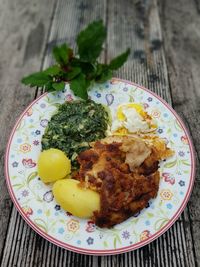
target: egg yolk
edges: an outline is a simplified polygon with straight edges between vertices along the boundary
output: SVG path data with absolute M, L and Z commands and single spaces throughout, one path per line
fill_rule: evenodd
M 126 106 L 126 108 L 131 108 L 135 109 L 138 113 L 139 114 L 143 117 L 145 117 L 145 111 L 143 110 L 143 106 L 139 104 L 134 103 L 130 103 L 128 104 L 120 105 L 117 110 L 117 118 L 121 121 L 127 120 L 126 119 L 126 118 L 123 112 L 123 110 Z

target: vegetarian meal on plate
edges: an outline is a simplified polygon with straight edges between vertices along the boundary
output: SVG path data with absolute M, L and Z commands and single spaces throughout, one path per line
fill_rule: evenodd
M 38 160 L 38 173 L 43 183 L 53 183 L 53 194 L 58 204 L 65 210 L 78 217 L 92 219 L 97 226 L 109 228 L 123 221 L 142 210 L 151 198 L 155 198 L 159 188 L 160 175 L 159 170 L 159 162 L 173 155 L 173 151 L 167 147 L 165 141 L 156 135 L 156 123 L 150 115 L 144 109 L 141 103 L 132 102 L 119 104 L 113 114 L 106 106 L 89 99 L 88 94 L 90 87 L 94 82 L 101 83 L 112 77 L 112 71 L 122 66 L 130 53 L 129 49 L 114 59 L 108 64 L 100 64 L 96 60 L 102 49 L 102 44 L 107 34 L 101 20 L 91 24 L 77 36 L 78 56 L 65 44 L 53 49 L 53 53 L 57 63 L 46 70 L 25 77 L 22 82 L 31 86 L 44 86 L 46 91 L 63 90 L 67 81 L 71 90 L 78 99 L 61 104 L 49 122 L 41 141 L 42 151 Z
M 160 179 L 159 166 L 160 161 L 173 155 L 173 151 L 167 147 L 165 141 L 157 136 L 155 132 L 156 128 L 156 124 L 150 116 L 139 103 L 124 103 L 118 106 L 114 118 L 110 114 L 109 109 L 100 104 L 90 100 L 79 100 L 63 103 L 58 109 L 49 122 L 42 139 L 42 150 L 38 162 L 38 170 L 40 178 L 46 183 L 54 182 L 53 187 L 53 194 L 58 204 L 65 210 L 76 216 L 83 218 L 89 218 L 93 220 L 97 226 L 108 228 L 122 222 L 131 216 L 143 209 L 151 198 L 155 198 L 158 192 Z

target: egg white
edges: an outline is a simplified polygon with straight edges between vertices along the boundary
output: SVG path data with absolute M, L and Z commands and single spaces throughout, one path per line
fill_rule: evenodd
M 111 127 L 111 132 L 115 132 L 121 129 L 128 129 L 126 130 L 130 133 L 145 132 L 147 132 L 151 130 L 151 128 L 149 124 L 139 113 L 134 107 L 130 107 L 125 105 L 122 108 L 122 112 L 124 116 L 124 119 L 119 119 L 117 116 L 117 112 L 114 114 Z

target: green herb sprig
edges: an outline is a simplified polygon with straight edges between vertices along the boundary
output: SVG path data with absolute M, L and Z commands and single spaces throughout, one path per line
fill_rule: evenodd
M 53 48 L 53 54 L 56 64 L 40 72 L 37 72 L 25 77 L 21 81 L 22 83 L 31 87 L 37 86 L 38 87 L 44 87 L 46 92 L 63 90 L 66 82 L 68 82 L 72 91 L 73 91 L 75 95 L 85 100 L 88 99 L 88 88 L 95 82 L 102 83 L 108 80 L 112 77 L 114 71 L 121 67 L 126 61 L 130 53 L 130 49 L 128 49 L 123 53 L 115 58 L 108 64 L 100 64 L 97 60 L 102 50 L 102 46 L 106 38 L 106 29 L 101 19 L 100 21 L 95 21 L 87 26 L 87 28 L 80 32 L 77 37 L 76 41 L 78 49 L 78 54 L 75 54 L 73 50 L 66 44 L 59 46 Z

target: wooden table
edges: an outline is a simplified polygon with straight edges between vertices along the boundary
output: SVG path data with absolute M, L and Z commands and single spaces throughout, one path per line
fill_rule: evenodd
M 65 42 L 74 47 L 76 34 L 86 25 L 93 20 L 102 18 L 108 29 L 108 35 L 101 61 L 109 61 L 112 57 L 130 47 L 131 53 L 129 60 L 116 74 L 116 76 L 133 81 L 147 87 L 162 97 L 175 108 L 189 129 L 193 139 L 197 155 L 197 166 L 199 166 L 200 136 L 200 26 L 200 0 L 161 0 L 157 2 L 153 0 L 146 1 L 138 0 L 73 0 L 0 0 L 0 49 L 1 53 L 0 66 L 0 128 L 1 132 L 0 137 L 1 174 L 0 185 L 0 261 L 2 267 L 15 266 L 58 266 L 83 267 L 162 266 L 200 266 L 200 181 L 199 170 L 197 170 L 195 185 L 190 201 L 178 221 L 162 236 L 147 246 L 132 252 L 115 256 L 94 257 L 77 254 L 57 247 L 44 239 L 37 234 L 27 225 L 13 206 L 5 184 L 3 165 L 6 144 L 10 132 L 18 116 L 30 102 L 42 92 L 23 87 L 20 83 L 21 77 L 34 71 L 47 67 L 53 61 L 50 54 L 53 45 Z

